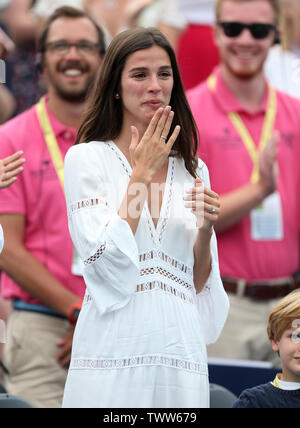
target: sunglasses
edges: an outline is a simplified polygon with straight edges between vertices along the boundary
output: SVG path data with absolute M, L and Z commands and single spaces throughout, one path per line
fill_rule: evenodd
M 218 22 L 218 25 L 222 27 L 225 35 L 228 37 L 233 38 L 237 37 L 241 34 L 244 29 L 248 29 L 250 32 L 253 38 L 258 39 L 262 39 L 267 38 L 271 31 L 276 31 L 276 26 L 269 24 L 260 23 L 246 24 L 238 22 Z

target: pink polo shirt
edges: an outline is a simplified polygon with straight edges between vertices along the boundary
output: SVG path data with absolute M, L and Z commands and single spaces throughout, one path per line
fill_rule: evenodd
M 22 214 L 26 217 L 24 237 L 24 245 L 30 253 L 40 260 L 58 281 L 68 289 L 77 295 L 83 297 L 85 285 L 82 277 L 76 276 L 71 273 L 71 268 L 73 253 L 73 247 L 68 228 L 66 204 L 63 190 L 55 170 L 39 124 L 36 112 L 35 106 L 0 127 L 0 158 L 3 158 L 19 150 L 23 150 L 26 161 L 23 172 L 12 186 L 0 192 L 0 213 L 13 213 Z M 74 144 L 76 130 L 68 128 L 57 120 L 48 109 L 48 114 L 63 157 L 69 148 Z M 9 277 L 3 272 L 1 276 L 1 292 L 4 298 L 18 298 L 29 303 L 40 303 L 25 292 Z
M 281 199 L 283 214 L 283 239 L 279 241 L 252 241 L 250 230 L 250 216 L 246 217 L 236 225 L 218 234 L 218 241 L 221 275 L 237 278 L 243 278 L 249 281 L 272 279 L 289 276 L 299 270 L 300 193 L 299 189 L 300 133 L 300 101 L 277 91 L 277 112 L 275 124 L 275 129 L 280 131 L 281 138 L 279 146 L 278 160 L 279 168 L 278 189 Z M 259 144 L 268 101 L 269 90 L 258 112 L 252 113 L 244 108 L 233 95 L 222 79 L 219 68 L 214 71 L 217 81 L 215 92 L 211 90 L 206 82 L 188 91 L 187 96 L 200 133 L 200 145 L 198 153 L 207 165 L 209 169 L 212 189 L 221 195 L 232 191 L 248 183 L 253 169 L 253 164 L 248 152 L 238 133 L 228 117 L 228 112 L 237 112 L 246 126 L 256 145 Z

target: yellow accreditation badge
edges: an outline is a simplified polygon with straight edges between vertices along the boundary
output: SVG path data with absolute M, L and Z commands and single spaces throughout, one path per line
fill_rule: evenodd
M 36 110 L 40 126 L 44 136 L 46 144 L 52 160 L 53 164 L 62 187 L 64 193 L 64 161 L 56 138 L 53 130 L 47 113 L 45 101 L 45 97 L 42 97 L 36 106 Z M 74 275 L 82 276 L 83 272 L 83 264 L 75 248 L 74 247 L 73 253 L 73 257 L 72 266 L 71 270 Z

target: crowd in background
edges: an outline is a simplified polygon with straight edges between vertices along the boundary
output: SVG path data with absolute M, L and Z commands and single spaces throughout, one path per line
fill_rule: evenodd
M 176 51 L 184 86 L 188 89 L 205 80 L 219 61 L 218 52 L 213 39 L 213 26 L 215 21 L 214 0 L 171 0 L 128 0 L 124 1 L 104 0 L 59 0 L 55 1 L 41 0 L 1 0 L 0 5 L 0 58 L 5 59 L 6 83 L 0 87 L 1 110 L 0 115 L 0 123 L 32 106 L 44 91 L 43 84 L 40 80 L 36 66 L 36 40 L 46 18 L 60 5 L 66 4 L 86 10 L 104 30 L 107 44 L 120 31 L 137 25 L 158 27 L 167 37 Z M 297 23 L 300 17 L 300 3 L 293 0 L 281 0 L 282 8 L 281 21 L 279 25 L 281 34 L 281 43 L 272 48 L 265 66 L 266 76 L 277 88 L 286 92 L 293 96 L 300 96 L 299 82 L 300 78 L 299 62 L 300 42 L 300 31 Z
M 7 46 L 6 70 L 7 80 L 5 87 L 10 91 L 10 100 L 5 103 L 7 110 L 6 116 L 2 111 L 3 121 L 13 114 L 18 114 L 35 103 L 43 91 L 42 83 L 38 81 L 38 74 L 35 64 L 35 44 L 37 36 L 45 20 L 59 5 L 66 4 L 85 9 L 105 31 L 107 44 L 111 38 L 123 29 L 137 25 L 158 27 L 168 38 L 178 53 L 178 60 L 181 67 L 182 75 L 186 88 L 191 87 L 206 77 L 218 61 L 217 51 L 213 43 L 211 26 L 214 20 L 214 5 L 212 0 L 197 1 L 165 0 L 133 0 L 129 1 L 87 0 L 49 1 L 45 0 L 11 0 L 10 2 L 2 1 L 0 7 L 0 26 L 11 39 L 11 41 L 3 40 Z M 206 61 L 198 61 L 201 56 Z M 7 99 L 9 94 L 2 95 Z M 192 42 L 196 39 L 197 43 Z
M 175 50 L 184 87 L 188 91 L 208 79 L 220 62 L 219 52 L 214 41 L 215 7 L 215 0 L 0 0 L 0 58 L 5 67 L 5 82 L 0 83 L 0 123 L 2 124 L 33 106 L 47 91 L 47 86 L 37 64 L 36 42 L 46 20 L 56 8 L 66 4 L 86 11 L 103 30 L 107 47 L 113 37 L 125 29 L 136 26 L 154 26 L 161 30 L 166 36 Z M 296 98 L 300 98 L 300 0 L 280 0 L 281 8 L 279 27 L 279 38 L 270 50 L 265 65 L 265 77 L 279 90 Z M 1 286 L 0 289 L 0 319 L 6 320 L 11 310 L 11 303 L 1 299 Z M 253 359 L 261 360 L 259 352 Z M 0 361 L 1 359 L 1 342 L 0 344 Z
M 176 52 L 185 88 L 189 89 L 205 79 L 219 62 L 218 53 L 213 40 L 213 26 L 215 19 L 214 0 L 189 1 L 177 0 L 128 0 L 124 1 L 94 0 L 59 0 L 55 1 L 41 0 L 1 0 L 0 5 L 0 58 L 5 59 L 6 71 L 6 84 L 1 86 L 0 98 L 1 102 L 0 123 L 25 110 L 36 102 L 43 91 L 43 84 L 38 79 L 38 72 L 35 66 L 36 56 L 36 40 L 46 18 L 58 7 L 63 4 L 85 9 L 104 30 L 107 44 L 120 31 L 137 25 L 158 27 L 168 38 Z M 277 87 L 293 96 L 300 96 L 299 82 L 300 78 L 299 63 L 300 41 L 300 31 L 297 23 L 300 17 L 300 3 L 293 0 L 281 0 L 282 12 L 280 25 L 281 35 L 281 43 L 274 47 L 271 51 L 265 67 L 267 77 Z

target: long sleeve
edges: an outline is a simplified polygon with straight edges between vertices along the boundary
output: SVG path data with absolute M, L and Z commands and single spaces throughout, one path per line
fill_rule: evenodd
M 203 289 L 196 297 L 196 302 L 201 319 L 205 338 L 206 344 L 210 344 L 216 342 L 223 328 L 228 315 L 229 307 L 229 298 L 224 290 L 222 281 L 220 276 L 218 258 L 216 234 L 214 233 L 211 240 L 211 245 L 212 267 L 209 277 Z
M 117 178 L 114 171 L 110 171 L 105 158 L 105 149 L 101 150 L 102 158 L 95 154 L 92 143 L 72 147 L 68 152 L 65 159 L 65 190 L 70 234 L 75 247 L 84 265 L 83 274 L 88 291 L 92 297 L 100 314 L 120 309 L 126 305 L 134 293 L 139 276 L 138 257 L 138 250 L 134 236 L 127 222 L 121 219 L 117 214 L 119 202 L 115 196 L 118 190 L 113 188 Z
M 211 251 L 212 265 L 209 277 L 201 292 L 196 295 L 196 302 L 201 319 L 205 338 L 206 344 L 210 344 L 216 342 L 223 328 L 227 318 L 229 309 L 229 299 L 224 289 L 220 274 L 219 266 L 217 242 L 215 233 L 214 231 L 211 240 Z M 201 162 L 201 166 L 199 174 L 206 187 L 210 188 L 209 174 L 206 165 Z

